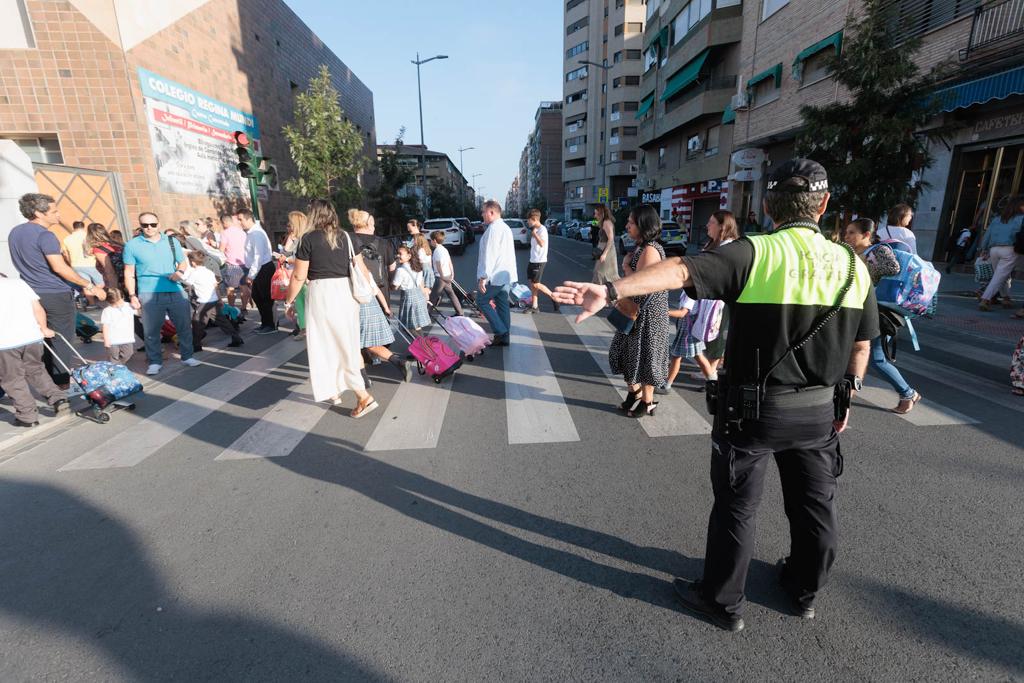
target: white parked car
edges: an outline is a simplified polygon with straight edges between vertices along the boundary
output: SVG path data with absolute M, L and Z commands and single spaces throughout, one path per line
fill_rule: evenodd
M 505 218 L 504 220 L 511 230 L 517 247 L 529 247 L 531 239 L 530 236 L 530 231 L 524 220 L 516 218 Z
M 433 219 L 425 221 L 422 225 L 421 232 L 429 241 L 431 232 L 440 230 L 445 233 L 444 247 L 452 249 L 458 256 L 464 253 L 466 244 L 464 231 L 460 225 L 454 219 L 448 218 L 442 219 Z

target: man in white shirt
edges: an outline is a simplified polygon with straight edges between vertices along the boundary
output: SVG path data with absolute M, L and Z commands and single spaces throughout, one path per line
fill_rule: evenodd
M 531 248 L 527 276 L 532 296 L 533 302 L 529 312 L 536 314 L 539 310 L 539 303 L 538 292 L 542 292 L 551 299 L 551 290 L 542 284 L 541 280 L 547 260 L 548 250 L 548 231 L 545 225 L 540 221 L 541 213 L 539 209 L 530 209 L 527 215 L 527 223 L 531 231 Z M 552 298 L 554 312 L 559 312 L 559 303 Z
M 913 218 L 913 210 L 908 204 L 897 204 L 888 211 L 886 224 L 877 230 L 877 234 L 880 240 L 897 240 L 908 245 L 914 254 L 917 254 L 916 236 L 909 227 Z
M 255 220 L 252 212 L 246 208 L 237 213 L 238 222 L 246 233 L 245 257 L 246 279 L 250 284 L 253 301 L 256 305 L 261 317 L 261 326 L 255 330 L 256 334 L 268 334 L 278 331 L 274 315 L 274 305 L 271 295 L 271 283 L 275 270 L 271 242 L 259 222 Z
M 453 264 L 449 253 L 444 246 L 445 235 L 444 231 L 434 231 L 430 236 L 433 246 L 431 258 L 435 279 L 430 298 L 430 304 L 436 307 L 442 291 L 448 296 L 457 315 L 462 317 L 463 313 L 460 301 L 453 288 L 454 272 Z
M 518 280 L 514 241 L 511 230 L 501 217 L 501 206 L 494 200 L 487 200 L 483 205 L 481 214 L 483 223 L 488 226 L 480 242 L 478 260 L 478 289 L 482 296 L 478 298 L 478 305 L 489 322 L 494 333 L 493 346 L 509 346 L 511 322 L 509 298 L 510 286 Z M 495 307 L 490 307 L 493 299 Z

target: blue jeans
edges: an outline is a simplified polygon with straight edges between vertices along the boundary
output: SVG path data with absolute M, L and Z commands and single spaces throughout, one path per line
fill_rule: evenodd
M 909 385 L 900 372 L 886 357 L 882 345 L 882 337 L 877 337 L 871 341 L 871 365 L 898 393 L 901 399 L 910 399 L 916 394 L 915 390 Z
M 181 291 L 176 292 L 139 292 L 138 296 L 142 307 L 142 317 L 146 355 L 149 364 L 162 365 L 161 330 L 166 314 L 175 326 L 178 338 L 179 350 L 183 361 L 193 356 L 193 339 L 191 325 L 192 310 L 187 295 Z
M 478 304 L 496 336 L 503 336 L 509 333 L 511 325 L 509 298 L 510 285 L 497 286 L 493 285 L 488 285 L 484 294 L 478 298 Z M 495 307 L 493 310 L 490 304 L 491 299 L 495 301 Z

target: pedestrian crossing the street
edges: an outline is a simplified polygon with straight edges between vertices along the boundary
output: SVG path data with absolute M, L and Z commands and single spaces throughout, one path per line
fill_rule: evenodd
M 614 332 L 606 319 L 596 315 L 577 324 L 574 311 L 540 325 L 541 316 L 514 314 L 510 347 L 488 349 L 484 355 L 438 385 L 428 376 L 415 374 L 411 382 L 387 382 L 379 410 L 372 414 L 352 442 L 369 452 L 427 451 L 437 449 L 443 437 L 459 440 L 481 435 L 451 433 L 453 423 L 465 432 L 480 416 L 465 411 L 492 410 L 499 402 L 504 413 L 505 434 L 491 421 L 484 436 L 497 447 L 577 443 L 583 440 L 579 411 L 600 409 L 575 407 L 565 396 L 566 382 L 579 382 L 596 393 L 591 403 L 609 406 L 626 395 L 622 380 L 610 371 L 607 352 Z M 144 398 L 136 415 L 120 414 L 109 427 L 95 427 L 102 440 L 57 466 L 61 472 L 136 467 L 204 421 L 215 418 L 251 388 L 265 400 L 245 418 L 244 429 L 229 434 L 208 452 L 214 461 L 239 461 L 287 457 L 297 452 L 304 439 L 333 420 L 350 420 L 346 412 L 313 400 L 305 364 L 304 347 L 285 338 L 223 372 L 192 391 L 156 387 L 149 396 L 166 403 L 147 416 Z M 916 354 L 903 353 L 899 362 L 908 379 L 953 387 L 962 398 L 953 408 L 926 398 L 905 416 L 888 415 L 913 427 L 961 427 L 984 423 L 989 403 L 1021 412 L 1022 402 L 992 380 Z M 683 389 L 660 397 L 657 415 L 623 424 L 643 437 L 705 439 L 712 427 L 701 401 Z M 870 374 L 857 400 L 859 411 L 892 409 L 898 400 L 889 387 Z M 502 382 L 504 392 L 476 401 L 471 395 L 481 382 Z M 972 360 L 994 368 L 1002 358 L 996 353 L 973 349 Z M 555 348 L 578 350 L 591 370 L 580 367 L 580 355 L 573 355 L 573 368 L 558 367 L 566 362 L 566 354 L 550 355 Z M 572 335 L 544 344 L 553 324 Z M 855 419 L 853 430 L 877 417 Z M 455 400 L 461 401 L 458 417 L 449 410 Z M 435 325 L 429 332 L 443 336 L 443 331 Z

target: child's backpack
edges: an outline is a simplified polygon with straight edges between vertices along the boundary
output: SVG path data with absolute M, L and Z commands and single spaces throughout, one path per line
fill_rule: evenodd
M 525 308 L 532 306 L 533 298 L 529 287 L 521 283 L 514 283 L 511 287 L 509 293 L 510 304 L 514 307 Z
M 102 245 L 96 247 L 104 252 L 110 261 L 115 271 L 118 286 L 124 288 L 124 269 L 123 252 L 119 250 Z
M 692 337 L 707 344 L 719 337 L 725 303 L 721 300 L 703 299 L 698 301 L 690 314 L 693 318 L 690 333 Z
M 879 304 L 911 318 L 927 315 L 936 296 L 941 276 L 934 266 L 919 256 L 906 244 L 897 240 L 885 240 L 865 251 L 865 259 L 870 258 L 869 254 L 883 244 L 891 248 L 900 266 L 900 272 L 895 275 L 883 277 L 876 286 L 876 297 Z
M 364 264 L 369 272 L 374 281 L 380 289 L 387 292 L 387 284 L 389 279 L 388 264 L 384 264 L 380 251 L 375 244 L 366 244 L 361 247 L 360 251 Z

